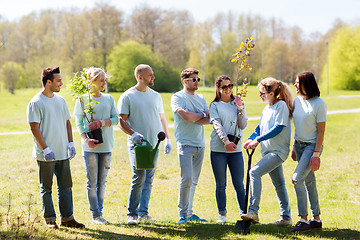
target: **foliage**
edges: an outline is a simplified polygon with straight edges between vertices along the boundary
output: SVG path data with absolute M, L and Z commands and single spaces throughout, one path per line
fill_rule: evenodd
M 244 79 L 242 84 L 242 88 L 238 91 L 238 83 L 241 79 L 245 71 L 251 71 L 252 69 L 249 63 L 248 64 L 248 59 L 251 55 L 251 52 L 255 46 L 253 38 L 253 36 L 246 38 L 245 44 L 244 42 L 242 42 L 237 49 L 236 47 L 236 52 L 232 55 L 233 57 L 234 58 L 230 61 L 237 64 L 236 88 L 236 95 L 240 96 L 241 97 L 246 97 L 247 91 L 247 87 L 248 83 L 246 78 Z
M 75 73 L 73 77 L 70 81 L 70 88 L 72 92 L 71 95 L 75 98 L 72 100 L 79 100 L 83 111 L 86 118 L 89 123 L 93 121 L 93 114 L 95 114 L 94 107 L 94 106 L 98 104 L 100 102 L 95 102 L 92 98 L 92 85 L 87 77 L 87 74 L 85 68 L 83 71 Z M 90 118 L 86 115 L 89 114 Z
M 7 88 L 10 93 L 14 94 L 15 89 L 18 88 L 22 88 L 26 87 L 26 79 L 24 75 L 24 70 L 22 66 L 15 62 L 9 61 L 4 63 L 0 70 L 0 81 L 4 83 L 5 87 Z
M 112 76 L 108 83 L 109 89 L 111 91 L 124 91 L 137 83 L 134 74 L 134 70 L 138 64 L 147 64 L 151 66 L 154 72 L 155 77 L 156 77 L 153 89 L 163 92 L 173 92 L 179 89 L 181 85 L 179 78 L 179 70 L 174 68 L 164 59 L 157 54 L 151 51 L 150 47 L 133 41 L 126 42 L 123 42 L 116 46 L 109 57 L 110 61 L 108 67 L 110 76 Z
M 360 26 L 344 26 L 337 31 L 335 37 L 329 42 L 328 49 L 329 67 L 328 65 L 329 75 L 329 89 L 335 89 L 360 90 Z M 322 79 L 325 80 L 327 73 L 327 68 L 326 64 L 323 70 Z M 326 82 L 327 81 L 323 81 L 321 86 L 325 86 Z

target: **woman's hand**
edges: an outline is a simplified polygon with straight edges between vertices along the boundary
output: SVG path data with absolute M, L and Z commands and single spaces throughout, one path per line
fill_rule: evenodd
M 237 96 L 236 95 L 234 101 L 237 107 L 240 108 L 244 105 L 243 104 L 241 98 Z
M 102 127 L 102 122 L 99 120 L 94 120 L 94 121 L 88 124 L 89 130 L 92 131 L 96 129 L 98 129 Z
M 243 148 L 248 149 L 249 149 L 249 145 L 252 141 L 252 139 L 248 139 L 243 145 Z
M 234 142 L 229 142 L 229 143 L 225 145 L 226 152 L 227 151 L 232 152 L 236 150 L 237 148 L 237 147 Z
M 257 139 L 255 139 L 251 141 L 248 146 L 249 149 L 255 149 L 258 145 L 259 143 Z

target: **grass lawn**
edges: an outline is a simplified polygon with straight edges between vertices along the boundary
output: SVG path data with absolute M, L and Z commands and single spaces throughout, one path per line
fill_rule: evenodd
M 205 126 L 205 133 L 207 145 L 203 166 L 195 196 L 194 205 L 194 212 L 209 222 L 178 225 L 177 201 L 180 179 L 179 163 L 176 154 L 174 133 L 171 127 L 173 151 L 170 155 L 164 156 L 162 147 L 158 161 L 158 165 L 149 207 L 150 215 L 158 221 L 151 224 L 140 224 L 132 228 L 126 224 L 126 206 L 131 177 L 131 172 L 128 159 L 125 134 L 120 131 L 115 131 L 115 145 L 107 185 L 104 207 L 104 216 L 112 224 L 101 226 L 91 224 L 91 218 L 86 195 L 86 177 L 83 161 L 81 156 L 80 137 L 78 133 L 74 133 L 75 145 L 78 153 L 71 163 L 73 181 L 74 215 L 77 220 L 86 224 L 87 229 L 79 230 L 69 229 L 49 230 L 44 225 L 39 194 L 38 171 L 37 163 L 31 156 L 33 141 L 26 120 L 26 105 L 40 89 L 17 90 L 14 96 L 2 91 L 0 97 L 0 132 L 26 131 L 30 133 L 14 135 L 0 135 L 0 239 L 138 239 L 142 238 L 157 239 L 324 239 L 360 239 L 360 154 L 358 153 L 360 129 L 360 113 L 352 113 L 328 115 L 325 138 L 325 145 L 321 167 L 317 174 L 317 180 L 323 224 L 323 231 L 312 231 L 295 235 L 290 232 L 291 227 L 272 227 L 266 224 L 279 218 L 279 208 L 274 188 L 268 175 L 263 177 L 263 187 L 259 215 L 261 224 L 251 225 L 251 235 L 243 236 L 234 231 L 235 222 L 240 218 L 230 176 L 228 176 L 227 200 L 228 224 L 216 224 L 218 216 L 215 195 L 215 183 L 211 167 L 209 144 L 212 126 Z M 328 110 L 338 110 L 360 108 L 360 97 L 351 95 L 360 95 L 360 91 L 333 91 L 329 95 L 323 94 L 323 98 L 328 106 Z M 294 222 L 298 221 L 296 195 L 290 179 L 297 164 L 289 158 L 284 164 L 284 169 Z M 256 87 L 250 87 L 245 102 L 249 118 L 259 116 L 264 106 L 260 101 Z M 173 123 L 170 102 L 171 94 L 166 92 L 163 97 L 165 111 L 169 124 Z M 214 88 L 201 88 L 199 92 L 203 94 L 209 104 L 214 96 Z M 71 114 L 73 111 L 74 103 L 68 91 L 64 88 L 60 93 L 67 101 Z M 245 137 L 249 137 L 259 121 L 249 121 L 248 126 L 245 130 Z M 56 181 L 54 181 L 53 197 L 57 213 Z M 254 162 L 260 159 L 260 152 L 258 148 L 254 156 Z M 112 93 L 116 103 L 121 93 Z

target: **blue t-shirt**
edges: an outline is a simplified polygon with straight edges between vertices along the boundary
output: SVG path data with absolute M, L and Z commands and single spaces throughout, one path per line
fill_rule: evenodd
M 289 109 L 284 101 L 281 100 L 276 103 L 272 105 L 267 105 L 263 110 L 260 120 L 259 124 L 260 128 L 260 136 L 269 131 L 273 126 L 278 125 L 283 125 L 284 127 L 280 133 L 274 137 L 260 142 L 261 146 L 261 152 L 263 156 L 270 152 L 275 153 L 284 161 L 287 159 L 289 152 L 291 133 L 291 125 L 289 113 Z
M 293 117 L 295 129 L 295 133 L 294 138 L 299 141 L 305 142 L 316 143 L 317 135 L 317 123 L 326 122 L 326 115 L 327 107 L 324 101 L 320 97 L 316 97 L 309 99 L 305 99 L 300 96 L 294 99 L 294 110 Z
M 111 120 L 111 126 L 104 126 L 100 129 L 102 130 L 103 143 L 98 145 L 94 148 L 90 148 L 85 142 L 82 142 L 82 147 L 83 151 L 90 152 L 112 152 L 114 145 L 114 136 L 113 125 L 117 125 L 118 121 L 118 113 L 117 108 L 115 102 L 113 98 L 110 94 L 106 94 L 102 93 L 100 97 L 97 98 L 92 96 L 94 103 L 99 102 L 94 107 L 95 114 L 93 114 L 93 119 L 104 120 Z M 88 123 L 82 108 L 79 100 L 77 100 L 75 106 L 74 110 L 75 120 L 76 126 L 80 134 L 89 132 Z M 89 101 L 87 96 L 83 96 L 84 104 L 87 104 Z M 91 117 L 90 114 L 86 114 L 90 121 Z
M 40 92 L 33 97 L 29 103 L 27 107 L 27 122 L 30 123 L 35 122 L 40 124 L 40 130 L 47 146 L 54 152 L 55 156 L 55 160 L 65 160 L 69 158 L 68 151 L 68 139 L 66 123 L 71 117 L 66 103 L 65 99 L 59 95 L 55 93 L 52 98 L 47 97 Z M 33 152 L 32 156 L 39 161 L 45 161 L 43 155 L 42 148 L 38 144 L 33 136 L 34 141 L 34 145 Z
M 160 131 L 162 131 L 162 126 L 160 118 L 160 114 L 164 113 L 163 104 L 161 96 L 159 93 L 150 88 L 145 92 L 138 91 L 135 87 L 131 87 L 121 95 L 118 101 L 118 108 L 119 114 L 128 114 L 127 122 L 134 131 L 138 132 L 146 138 L 154 148 L 158 140 L 157 136 Z M 132 146 L 134 144 L 130 135 L 128 138 L 128 146 Z
M 217 102 L 212 102 L 209 107 L 210 115 L 210 122 L 217 118 L 220 119 L 222 125 L 226 134 L 235 135 L 235 131 L 236 132 L 236 136 L 240 138 L 240 140 L 237 146 L 237 150 L 233 152 L 242 152 L 242 147 L 241 138 L 243 137 L 243 131 L 237 126 L 236 128 L 237 118 L 237 111 L 238 113 L 237 107 L 233 101 L 227 102 L 219 101 Z M 230 153 L 226 151 L 224 143 L 221 140 L 215 129 L 211 134 L 210 147 L 211 151 L 218 152 L 225 152 Z M 245 109 L 243 109 L 242 114 L 246 115 Z
M 174 128 L 175 136 L 177 144 L 186 145 L 197 147 L 205 147 L 204 129 L 203 126 L 194 122 L 185 121 L 176 111 L 180 108 L 182 108 L 191 112 L 199 113 L 203 111 L 207 111 L 208 109 L 207 103 L 202 95 L 195 93 L 194 95 L 188 94 L 183 90 L 181 90 L 172 95 L 171 100 L 171 105 L 174 116 Z

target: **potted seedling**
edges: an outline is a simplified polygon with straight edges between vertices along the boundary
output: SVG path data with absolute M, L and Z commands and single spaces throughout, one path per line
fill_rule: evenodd
M 94 101 L 92 97 L 93 91 L 93 87 L 90 80 L 87 76 L 87 74 L 84 70 L 73 74 L 75 75 L 73 77 L 71 80 L 70 88 L 72 92 L 72 96 L 74 97 L 73 101 L 79 100 L 82 109 L 87 122 L 90 123 L 95 120 L 93 116 L 95 114 L 94 107 L 99 103 Z M 103 143 L 102 134 L 101 128 L 100 128 L 87 132 L 87 136 L 91 139 L 95 139 L 99 141 L 95 144 Z

